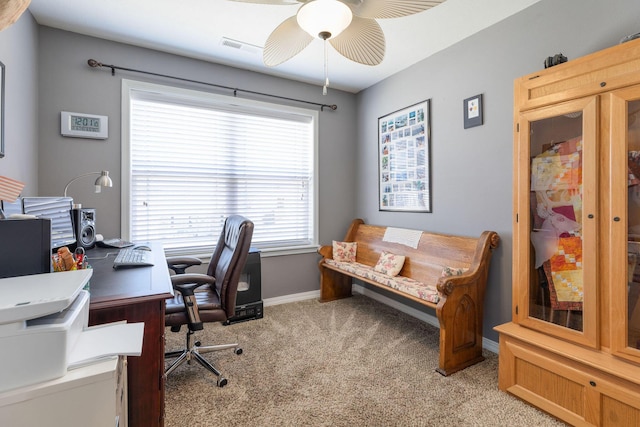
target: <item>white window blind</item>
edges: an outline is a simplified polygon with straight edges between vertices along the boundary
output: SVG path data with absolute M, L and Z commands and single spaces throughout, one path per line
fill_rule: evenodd
M 153 91 L 129 90 L 129 238 L 134 241 L 161 241 L 169 252 L 208 252 L 216 243 L 225 219 L 229 214 L 242 214 L 255 223 L 252 245 L 259 248 L 293 248 L 315 244 L 315 179 L 314 167 L 316 114 L 311 111 L 256 102 L 168 88 L 166 93 L 156 87 Z

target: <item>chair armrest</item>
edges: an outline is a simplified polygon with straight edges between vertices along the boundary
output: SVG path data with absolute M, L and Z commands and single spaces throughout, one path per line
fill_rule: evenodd
M 190 329 L 194 331 L 203 329 L 203 324 L 200 318 L 196 298 L 194 294 L 194 290 L 199 287 L 205 285 L 211 285 L 215 284 L 215 278 L 204 274 L 178 274 L 170 277 L 174 290 L 181 294 L 190 326 Z
M 215 278 L 205 274 L 193 273 L 191 274 L 182 274 L 171 276 L 171 281 L 174 289 L 182 294 L 183 298 L 188 295 L 193 295 L 195 289 L 206 284 L 212 285 L 215 284 Z
M 166 257 L 167 266 L 177 274 L 185 274 L 185 270 L 190 267 L 203 264 L 201 260 L 195 257 L 183 256 L 176 256 L 172 257 Z

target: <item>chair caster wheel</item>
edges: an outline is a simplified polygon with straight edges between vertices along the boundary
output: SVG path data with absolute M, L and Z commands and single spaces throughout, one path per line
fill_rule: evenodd
M 219 377 L 217 381 L 217 385 L 218 387 L 222 387 L 226 386 L 228 382 L 226 378 L 222 377 Z
M 236 348 L 235 350 L 234 348 L 234 353 L 237 355 L 241 355 L 243 352 L 244 351 L 240 348 Z

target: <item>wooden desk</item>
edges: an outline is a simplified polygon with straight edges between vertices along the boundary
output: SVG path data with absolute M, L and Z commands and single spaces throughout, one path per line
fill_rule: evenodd
M 140 267 L 116 270 L 112 268 L 114 258 L 119 249 L 106 249 L 98 248 L 87 251 L 89 262 L 94 271 L 90 283 L 90 302 L 89 325 L 100 324 L 123 320 L 130 322 L 145 322 L 141 357 L 128 357 L 128 414 L 129 426 L 164 426 L 164 325 L 165 299 L 174 296 L 162 245 L 153 244 L 154 267 Z

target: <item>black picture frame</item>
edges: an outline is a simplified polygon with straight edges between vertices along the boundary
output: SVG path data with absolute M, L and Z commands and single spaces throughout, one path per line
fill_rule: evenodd
M 0 158 L 3 158 L 5 155 L 5 140 L 4 136 L 5 132 L 4 120 L 5 116 L 4 110 L 5 76 L 5 65 L 0 61 Z
M 431 187 L 431 112 L 430 99 L 421 102 L 393 112 L 378 118 L 378 152 L 379 172 L 378 176 L 379 192 L 379 211 L 432 212 Z
M 463 121 L 465 129 L 473 127 L 483 125 L 483 96 L 484 95 L 480 94 L 475 96 L 465 99 L 463 103 Z

